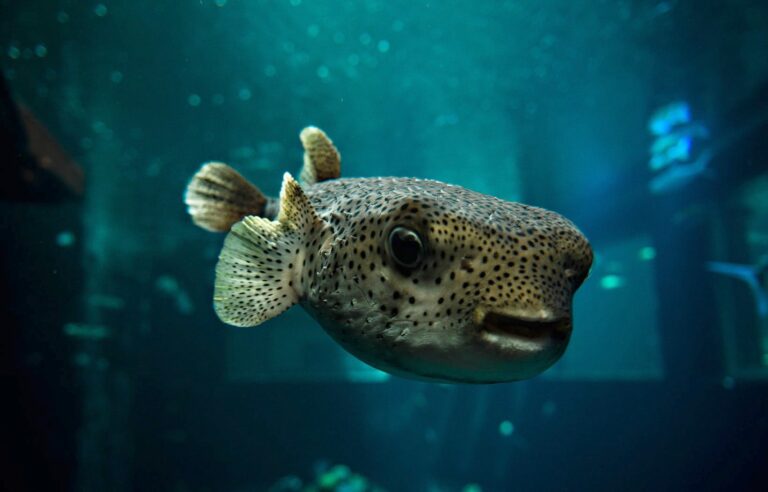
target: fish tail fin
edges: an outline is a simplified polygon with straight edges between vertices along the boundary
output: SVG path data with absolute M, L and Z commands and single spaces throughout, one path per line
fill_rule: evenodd
M 768 292 L 763 284 L 764 266 L 762 262 L 756 266 L 723 262 L 708 262 L 707 267 L 709 271 L 731 277 L 745 282 L 751 291 L 755 300 L 758 314 L 762 319 L 768 317 Z
M 323 131 L 316 127 L 311 126 L 303 129 L 300 135 L 300 140 L 305 151 L 304 156 L 304 161 L 300 176 L 301 182 L 305 184 L 312 184 L 340 177 L 340 155 L 333 143 Z
M 276 220 L 270 220 L 262 217 L 248 216 L 235 224 L 227 236 L 217 264 L 214 298 L 215 311 L 223 322 L 240 327 L 255 326 L 285 311 L 297 302 L 303 296 L 302 277 L 302 267 L 306 254 L 306 246 L 327 232 L 326 222 L 322 221 L 299 185 L 289 174 L 285 173 L 280 194 L 280 210 Z
M 188 211 L 194 223 L 204 229 L 215 232 L 226 232 L 237 222 L 247 215 L 267 216 L 274 207 L 270 206 L 274 200 L 269 199 L 256 187 L 231 167 L 223 163 L 217 162 L 210 162 L 203 165 L 188 184 L 185 195 L 185 201 Z

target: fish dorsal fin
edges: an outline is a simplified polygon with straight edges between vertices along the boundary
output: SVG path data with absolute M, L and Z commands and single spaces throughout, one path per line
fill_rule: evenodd
M 280 196 L 280 208 L 276 221 L 286 226 L 306 232 L 322 222 L 307 196 L 299 184 L 288 172 L 284 173 Z
M 323 232 L 325 224 L 319 217 L 299 185 L 289 174 L 285 173 L 280 194 L 280 211 L 276 221 L 250 215 L 234 225 L 227 236 L 217 265 L 214 298 L 214 307 L 221 320 L 235 326 L 255 326 L 285 311 L 298 301 L 303 294 L 300 281 L 302 262 L 308 237 Z
M 301 181 L 305 184 L 312 184 L 340 177 L 340 154 L 332 142 L 323 131 L 315 127 L 308 127 L 301 131 L 300 138 L 305 151 L 303 167 L 300 176 Z

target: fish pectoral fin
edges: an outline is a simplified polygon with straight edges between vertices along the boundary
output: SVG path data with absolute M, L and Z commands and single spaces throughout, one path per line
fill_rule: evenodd
M 299 235 L 277 222 L 254 216 L 249 216 L 234 225 L 227 236 L 216 267 L 216 277 L 214 293 L 214 308 L 220 319 L 225 323 L 242 327 L 255 326 L 283 312 L 297 302 L 298 295 L 292 284 L 293 276 L 293 257 L 300 244 Z
M 305 184 L 312 184 L 340 177 L 340 154 L 332 142 L 323 131 L 315 127 L 307 127 L 301 132 L 300 137 L 304 151 L 304 161 L 300 176 L 301 182 Z
M 327 224 L 320 219 L 300 186 L 289 174 L 285 172 L 280 197 L 280 210 L 276 221 L 250 215 L 234 225 L 227 236 L 217 265 L 214 295 L 214 309 L 224 323 L 242 327 L 255 326 L 282 313 L 296 303 L 302 295 L 301 276 L 302 260 L 306 253 L 306 246 L 311 240 L 328 232 Z
M 260 190 L 231 167 L 223 163 L 217 162 L 210 162 L 203 165 L 199 171 L 194 175 L 187 187 L 185 195 L 185 202 L 194 223 L 204 229 L 214 232 L 226 232 L 237 222 L 247 215 L 263 215 L 267 200 Z

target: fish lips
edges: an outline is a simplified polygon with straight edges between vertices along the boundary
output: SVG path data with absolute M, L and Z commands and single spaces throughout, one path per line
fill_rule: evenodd
M 481 343 L 509 362 L 511 370 L 519 371 L 521 377 L 529 377 L 540 373 L 558 360 L 567 347 L 572 329 L 572 320 L 570 314 L 558 314 L 544 310 L 534 313 L 520 313 L 514 311 L 479 307 L 475 310 L 474 317 L 477 337 Z

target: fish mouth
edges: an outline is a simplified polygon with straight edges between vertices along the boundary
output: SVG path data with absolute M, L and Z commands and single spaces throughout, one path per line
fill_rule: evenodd
M 572 325 L 571 316 L 556 316 L 552 315 L 532 316 L 527 316 L 491 311 L 480 310 L 476 313 L 476 322 L 479 327 L 481 338 L 493 344 L 520 352 L 538 352 L 548 348 L 565 345 L 569 341 Z
M 564 317 L 549 319 L 538 319 L 507 315 L 494 312 L 489 312 L 484 317 L 482 323 L 483 329 L 490 332 L 513 336 L 533 340 L 545 337 L 560 338 L 564 339 L 569 335 L 571 326 L 571 321 L 569 317 Z

